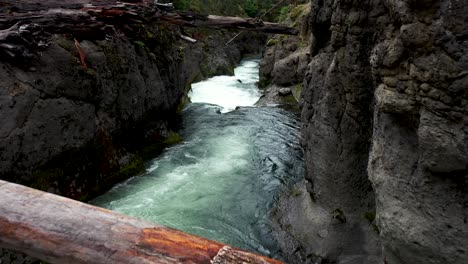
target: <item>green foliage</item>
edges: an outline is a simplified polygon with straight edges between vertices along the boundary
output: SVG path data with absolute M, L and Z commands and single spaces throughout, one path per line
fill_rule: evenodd
M 246 14 L 250 17 L 256 17 L 258 14 L 258 1 L 252 0 L 245 0 L 243 4 L 243 8 Z
M 276 4 L 277 4 L 279 0 L 231 0 L 227 1 L 215 0 L 174 0 L 173 2 L 177 10 L 191 11 L 208 14 L 224 15 L 231 16 L 243 16 L 256 17 L 263 14 Z M 280 7 L 278 7 L 262 18 L 267 21 L 276 21 L 276 17 L 278 16 Z
M 277 20 L 279 22 L 284 22 L 287 18 L 291 10 L 291 6 L 289 5 L 285 6 L 283 6 L 280 10 Z

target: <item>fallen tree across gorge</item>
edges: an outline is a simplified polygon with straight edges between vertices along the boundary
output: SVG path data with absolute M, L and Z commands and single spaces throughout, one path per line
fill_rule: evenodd
M 165 11 L 167 6 L 158 4 L 151 0 L 129 0 L 125 1 L 107 0 L 70 0 L 66 1 L 54 0 L 44 0 L 40 1 L 26 0 L 19 1 L 13 0 L 0 0 L 0 49 L 9 56 L 13 57 L 17 56 L 26 57 L 30 55 L 29 51 L 37 46 L 44 45 L 44 33 L 61 34 L 70 34 L 86 39 L 95 39 L 104 38 L 107 30 L 114 28 L 124 27 L 129 24 L 141 24 L 153 22 L 164 22 L 187 27 L 198 27 L 218 29 L 249 30 L 277 34 L 297 35 L 298 31 L 293 28 L 283 26 L 276 23 L 264 22 L 260 19 L 204 15 L 188 12 L 181 12 Z
M 0 200 L 0 247 L 23 252 L 51 263 L 99 264 L 156 263 L 204 263 L 208 264 L 235 263 L 258 264 L 281 264 L 282 262 L 234 248 L 221 243 L 202 238 L 158 225 L 58 196 L 0 180 L 0 192 L 3 196 Z

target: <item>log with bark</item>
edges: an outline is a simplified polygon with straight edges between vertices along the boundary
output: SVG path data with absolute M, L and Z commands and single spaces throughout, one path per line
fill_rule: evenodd
M 50 263 L 99 264 L 156 263 L 225 263 L 280 264 L 281 262 L 228 246 L 218 242 L 212 241 L 134 218 L 58 196 L 0 180 L 0 247 L 22 252 Z
M 190 12 L 169 12 L 152 0 L 128 0 L 124 1 L 110 0 L 35 0 L 0 0 L 0 51 L 10 56 L 26 57 L 30 55 L 29 51 L 46 44 L 47 34 L 69 34 L 82 39 L 100 39 L 104 38 L 109 27 L 119 28 L 129 24 L 140 24 L 156 22 L 164 22 L 187 27 L 198 27 L 218 29 L 249 30 L 277 34 L 297 35 L 298 31 L 293 28 L 287 27 L 274 23 L 264 22 L 258 19 L 195 14 Z

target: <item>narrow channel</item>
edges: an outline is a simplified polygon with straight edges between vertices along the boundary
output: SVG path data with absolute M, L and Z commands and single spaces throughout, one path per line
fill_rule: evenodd
M 144 174 L 132 178 L 116 186 L 105 194 L 92 201 L 93 204 L 187 232 L 273 257 L 281 258 L 277 245 L 273 238 L 271 224 L 269 216 L 279 192 L 298 179 L 303 173 L 303 162 L 302 151 L 299 144 L 299 120 L 292 114 L 280 108 L 266 107 L 252 107 L 262 94 L 257 88 L 259 59 L 248 59 L 241 62 L 240 66 L 235 69 L 235 76 L 217 76 L 192 85 L 191 98 L 192 102 L 183 112 L 183 124 L 180 132 L 185 142 L 167 149 L 157 158 L 147 163 L 147 169 Z

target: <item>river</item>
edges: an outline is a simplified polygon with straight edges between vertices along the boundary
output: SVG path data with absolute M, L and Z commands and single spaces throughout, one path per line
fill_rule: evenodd
M 258 80 L 259 60 L 255 59 L 243 60 L 235 70 L 235 76 L 217 76 L 192 85 L 191 99 L 192 103 L 182 112 L 183 122 L 180 134 L 184 137 L 184 142 L 165 150 L 160 156 L 149 162 L 145 173 L 134 177 L 113 187 L 110 191 L 90 202 L 96 205 L 204 237 L 223 242 L 247 250 L 282 259 L 273 236 L 269 214 L 280 191 L 289 186 L 303 175 L 303 162 L 302 151 L 299 144 L 299 121 L 294 115 L 280 108 L 266 107 L 252 107 L 261 95 L 255 84 Z

